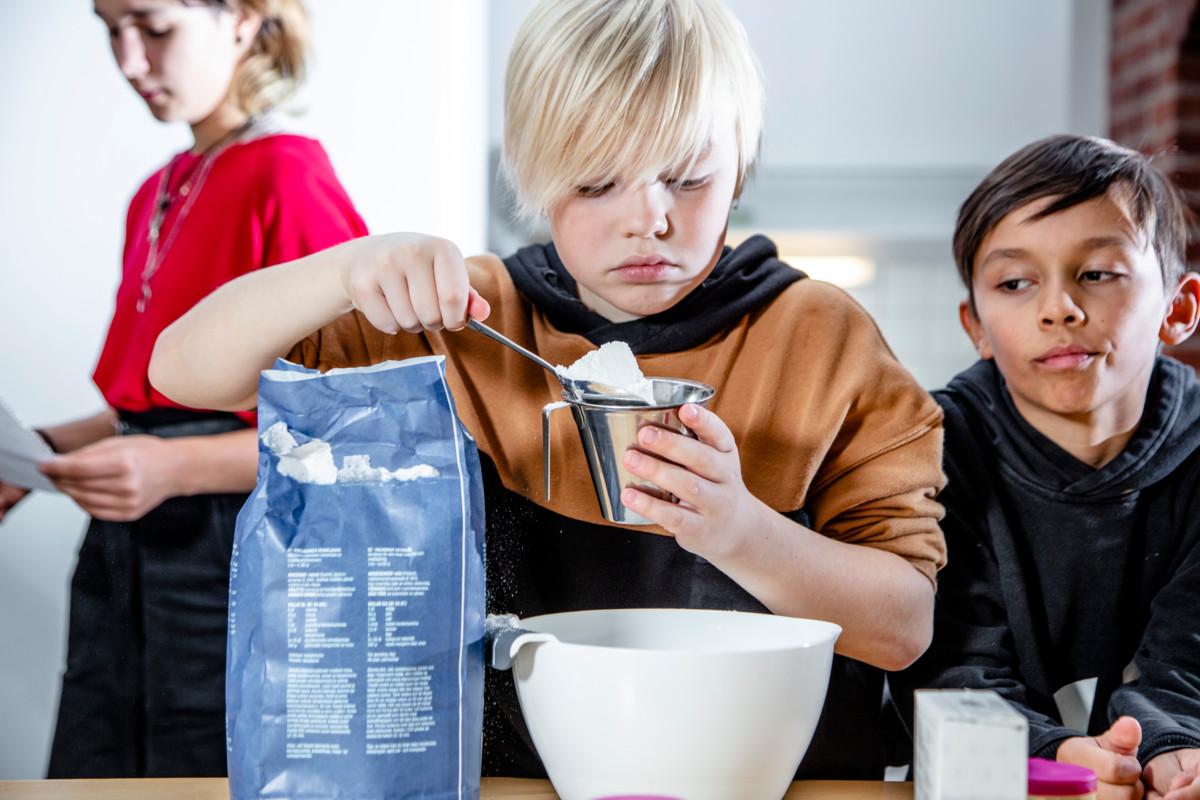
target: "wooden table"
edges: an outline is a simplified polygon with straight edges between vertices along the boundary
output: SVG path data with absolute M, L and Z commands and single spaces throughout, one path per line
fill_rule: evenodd
M 181 779 L 87 780 L 0 781 L 0 798 L 7 800 L 228 800 L 227 780 L 218 778 L 191 778 Z M 911 800 L 913 793 L 911 783 L 811 781 L 794 782 L 785 800 Z M 482 782 L 481 799 L 486 800 L 504 798 L 508 800 L 558 800 L 548 781 L 499 778 L 485 778 Z

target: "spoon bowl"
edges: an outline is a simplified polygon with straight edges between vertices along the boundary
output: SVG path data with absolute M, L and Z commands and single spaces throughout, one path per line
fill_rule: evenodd
M 475 319 L 468 319 L 467 326 L 473 330 L 511 349 L 552 373 L 562 386 L 567 400 L 573 402 L 606 402 L 617 401 L 624 405 L 637 406 L 649 405 L 644 399 L 615 387 L 598 382 L 572 379 L 564 376 L 559 368 L 489 326 Z

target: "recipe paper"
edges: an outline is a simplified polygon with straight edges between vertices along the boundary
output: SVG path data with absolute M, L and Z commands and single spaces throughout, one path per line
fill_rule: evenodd
M 36 469 L 38 465 L 54 458 L 55 454 L 39 435 L 21 424 L 5 404 L 0 400 L 0 481 L 25 488 L 49 491 L 58 491 L 52 482 Z

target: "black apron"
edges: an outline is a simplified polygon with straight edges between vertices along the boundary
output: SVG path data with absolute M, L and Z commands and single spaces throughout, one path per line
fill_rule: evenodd
M 224 686 L 229 567 L 236 517 L 247 496 L 242 494 L 215 494 L 171 498 L 134 522 L 91 521 L 81 547 L 71 586 L 68 653 L 48 771 L 49 778 L 226 776 Z M 167 438 L 225 433 L 246 428 L 245 422 L 230 414 L 164 410 L 136 414 L 121 413 L 123 435 L 148 434 Z

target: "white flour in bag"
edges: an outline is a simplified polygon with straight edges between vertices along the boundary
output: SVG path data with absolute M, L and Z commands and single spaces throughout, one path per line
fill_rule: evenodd
M 556 372 L 562 377 L 573 380 L 602 384 L 610 389 L 612 394 L 629 395 L 639 398 L 651 406 L 655 403 L 652 382 L 645 378 L 628 344 L 618 341 L 604 343 L 600 348 L 589 352 L 568 367 L 560 365 L 556 367 Z
M 270 451 L 279 458 L 277 469 L 279 473 L 302 483 L 322 484 L 403 481 L 437 477 L 439 473 L 434 467 L 424 464 L 393 470 L 371 466 L 369 455 L 349 455 L 344 457 L 342 469 L 336 468 L 329 443 L 319 439 L 313 439 L 300 447 L 284 422 L 277 422 L 263 433 L 261 439 Z
M 422 464 L 390 471 L 381 467 L 372 467 L 368 455 L 348 455 L 343 458 L 343 467 L 337 471 L 337 482 L 351 483 L 366 482 L 408 481 L 416 479 L 438 477 L 438 471 L 430 465 Z
M 261 437 L 263 442 L 274 455 L 281 455 L 291 452 L 297 447 L 297 443 L 284 422 L 277 422 L 266 430 Z

